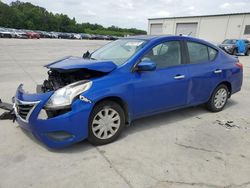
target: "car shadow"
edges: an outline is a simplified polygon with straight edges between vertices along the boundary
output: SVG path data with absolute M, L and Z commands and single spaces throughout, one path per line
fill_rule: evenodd
M 49 148 L 38 140 L 38 139 L 33 136 L 32 133 L 24 129 L 21 129 L 24 134 L 43 149 L 47 150 L 51 152 L 58 153 L 71 153 L 82 152 L 86 151 L 90 149 L 94 149 L 94 146 L 87 142 L 89 141 L 86 140 L 82 141 L 78 143 L 74 144 L 64 148 L 56 149 Z
M 166 112 L 159 114 L 142 118 L 137 120 L 133 121 L 130 126 L 127 127 L 124 131 L 124 132 L 120 138 L 121 139 L 131 134 L 150 129 L 155 129 L 153 128 L 164 126 L 168 126 L 168 124 L 174 123 L 178 124 L 178 122 L 186 120 L 196 117 L 197 119 L 201 119 L 201 115 L 209 113 L 214 113 L 209 111 L 208 111 L 205 106 L 206 105 L 201 105 L 194 107 L 190 107 L 173 111 Z M 238 102 L 234 100 L 230 99 L 224 109 L 225 110 L 234 106 L 238 104 Z
M 187 120 L 190 118 L 198 117 L 196 118 L 199 119 L 201 115 L 208 113 L 212 113 L 207 110 L 204 106 L 205 105 L 198 105 L 200 106 L 186 108 L 159 114 L 143 118 L 133 121 L 130 126 L 126 127 L 122 134 L 118 140 L 121 140 L 126 137 L 132 134 L 135 134 L 149 129 L 153 129 L 157 127 L 165 126 L 169 126 L 166 124 L 174 123 L 178 124 L 179 121 Z M 72 145 L 68 147 L 60 149 L 53 149 L 47 148 L 49 151 L 57 153 L 74 153 L 83 152 L 89 150 L 96 150 L 96 146 L 91 145 L 87 140 L 85 140 L 78 143 Z M 238 102 L 231 99 L 230 99 L 225 107 L 225 111 L 228 107 L 229 108 L 238 104 Z M 37 142 L 41 145 L 42 145 L 39 141 L 35 141 Z M 43 147 L 45 147 L 44 144 Z
M 152 129 L 163 126 L 168 126 L 168 124 L 174 123 L 178 124 L 179 121 L 187 120 L 187 119 L 195 117 L 200 118 L 198 117 L 202 114 L 209 113 L 203 106 L 199 106 L 195 107 L 191 107 L 163 113 L 151 116 L 146 117 L 133 121 L 129 127 L 125 130 L 123 135 L 121 137 L 125 137 L 132 134 L 150 129 Z
M 224 106 L 224 110 L 232 107 L 233 106 L 237 105 L 238 103 L 238 101 L 234 101 L 236 100 L 230 98 L 227 103 L 225 107 Z
M 79 142 L 69 146 L 65 148 L 57 149 L 46 148 L 48 149 L 48 151 L 56 153 L 70 153 L 68 154 L 72 153 L 76 153 L 85 152 L 89 150 L 97 150 L 94 148 L 96 147 L 92 145 L 86 140 Z

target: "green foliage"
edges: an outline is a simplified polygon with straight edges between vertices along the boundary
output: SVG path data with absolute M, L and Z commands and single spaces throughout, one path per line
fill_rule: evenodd
M 71 19 L 67 15 L 61 14 L 54 14 L 41 7 L 33 5 L 33 4 L 26 2 L 15 1 L 8 5 L 0 1 L 0 26 L 21 29 L 41 30 L 46 31 L 70 32 L 85 33 L 94 34 L 111 35 L 122 36 L 127 35 L 131 35 L 146 34 L 146 31 L 140 30 L 133 28 L 129 29 L 121 28 L 113 26 L 106 28 L 101 25 L 97 24 L 85 23 L 76 23 L 75 18 Z

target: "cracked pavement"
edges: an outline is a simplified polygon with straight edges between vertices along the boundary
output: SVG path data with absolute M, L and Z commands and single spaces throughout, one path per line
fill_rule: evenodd
M 250 75 L 250 57 L 239 57 L 244 66 L 244 81 L 242 91 L 232 96 L 224 110 L 219 113 L 210 113 L 201 106 L 179 110 L 137 120 L 131 126 L 126 128 L 120 139 L 113 143 L 103 146 L 95 147 L 85 141 L 61 150 L 49 150 L 42 145 L 28 133 L 20 129 L 17 124 L 10 121 L 0 121 L 0 188 L 55 187 L 65 188 L 69 187 L 114 188 L 197 188 L 250 188 Z M 18 84 L 24 83 L 24 88 L 30 91 L 35 90 L 35 83 L 41 83 L 46 76 L 47 70 L 41 66 L 55 60 L 70 55 L 80 56 L 88 49 L 92 51 L 98 47 L 104 45 L 107 41 L 69 40 L 43 39 L 39 40 L 4 39 L 0 39 L 0 97 L 3 101 L 10 102 Z M 231 120 L 235 126 L 227 127 L 222 124 Z

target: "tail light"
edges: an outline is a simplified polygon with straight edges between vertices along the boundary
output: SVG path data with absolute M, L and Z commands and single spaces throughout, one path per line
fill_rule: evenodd
M 236 62 L 236 66 L 240 68 L 242 71 L 243 69 L 243 64 L 240 63 L 239 60 Z

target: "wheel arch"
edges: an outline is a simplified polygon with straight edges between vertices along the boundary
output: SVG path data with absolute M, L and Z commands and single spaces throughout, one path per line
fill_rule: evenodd
M 232 89 L 232 84 L 228 81 L 222 81 L 224 82 L 220 82 L 215 88 L 216 88 L 220 85 L 226 85 L 228 89 L 229 93 L 229 97 L 231 97 Z
M 107 96 L 109 97 L 105 97 L 96 101 L 93 107 L 93 108 L 100 103 L 106 101 L 111 101 L 115 102 L 121 106 L 124 111 L 125 119 L 125 123 L 128 124 L 130 123 L 129 110 L 129 109 L 128 105 L 126 101 L 120 97 L 116 96 Z

